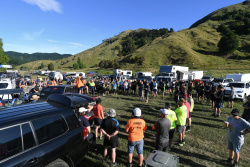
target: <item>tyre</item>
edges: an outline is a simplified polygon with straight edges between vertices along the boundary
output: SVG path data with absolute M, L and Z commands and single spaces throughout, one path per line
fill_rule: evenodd
M 246 94 L 244 94 L 244 96 L 242 100 L 244 102 L 246 102 L 247 98 Z
M 60 159 L 58 159 L 45 166 L 46 167 L 69 167 L 69 165 L 64 161 Z

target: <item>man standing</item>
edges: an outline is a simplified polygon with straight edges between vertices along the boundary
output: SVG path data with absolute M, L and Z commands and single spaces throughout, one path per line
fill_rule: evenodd
M 132 113 L 132 115 L 135 117 L 128 121 L 126 127 L 125 126 L 126 133 L 127 131 L 129 135 L 128 138 L 128 155 L 129 167 L 131 166 L 132 167 L 132 163 L 134 148 L 136 147 L 139 159 L 139 167 L 141 167 L 143 162 L 143 155 L 144 137 L 144 131 L 148 130 L 146 124 L 144 120 L 140 118 L 141 116 L 141 111 L 139 108 L 135 108 Z
M 171 103 L 165 103 L 165 107 L 168 111 L 168 113 L 167 117 L 171 122 L 171 127 L 169 131 L 169 151 L 171 150 L 171 146 L 174 135 L 175 130 L 176 126 L 177 116 L 176 118 L 176 113 L 172 110 L 171 109 L 171 105 L 172 107 Z
M 219 85 L 218 88 L 219 89 L 217 93 L 215 95 L 215 99 L 216 97 L 215 102 L 215 117 L 219 117 L 221 113 L 221 109 L 223 101 L 223 98 L 224 94 L 222 90 L 223 89 L 221 85 Z
M 95 130 L 96 138 L 98 138 L 98 129 L 99 129 L 103 119 L 104 119 L 103 106 L 101 104 L 101 100 L 100 98 L 96 101 L 96 105 L 94 105 L 93 110 L 95 119 L 94 117 L 94 121 L 96 126 Z M 100 139 L 102 139 L 102 131 L 100 131 Z
M 167 116 L 169 113 L 167 109 L 160 109 L 161 113 L 161 119 L 156 122 L 152 128 L 154 130 L 156 130 L 156 145 L 155 149 L 161 151 L 168 152 L 169 142 L 169 131 L 171 126 L 171 122 L 167 117 Z
M 106 161 L 107 157 L 108 147 L 111 146 L 112 162 L 111 166 L 114 167 L 114 166 L 118 166 L 118 163 L 116 163 L 116 146 L 117 148 L 119 144 L 117 135 L 119 130 L 119 122 L 115 119 L 116 113 L 117 112 L 113 109 L 110 109 L 108 113 L 108 117 L 103 120 L 101 124 L 101 130 L 105 136 L 104 141 L 104 148 L 105 146 L 104 153 L 104 161 Z
M 185 124 L 186 126 L 187 111 L 187 107 L 184 105 L 185 101 L 182 97 L 179 102 L 179 106 L 175 111 L 175 112 L 177 115 L 177 121 L 176 126 L 177 124 L 177 129 L 179 136 L 179 146 L 183 146 L 183 144 L 185 144 L 184 138 L 185 138 L 184 134 Z

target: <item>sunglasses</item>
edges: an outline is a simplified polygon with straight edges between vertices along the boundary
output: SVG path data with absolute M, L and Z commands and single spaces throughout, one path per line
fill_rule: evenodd
M 233 118 L 234 117 L 239 116 L 237 115 L 233 115 L 232 113 Z

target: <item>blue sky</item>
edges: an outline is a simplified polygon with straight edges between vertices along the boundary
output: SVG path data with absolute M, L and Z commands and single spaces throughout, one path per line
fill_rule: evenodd
M 45 52 L 50 53 L 55 52 L 63 54 L 76 54 L 93 47 L 101 43 L 103 39 L 112 37 L 126 30 L 135 30 L 141 28 L 151 29 L 168 28 L 172 28 L 176 31 L 187 28 L 198 20 L 217 9 L 242 2 L 242 0 L 182 0 L 118 0 L 0 0 L 0 37 L 4 43 L 3 47 L 4 51 L 15 51 L 25 53 Z

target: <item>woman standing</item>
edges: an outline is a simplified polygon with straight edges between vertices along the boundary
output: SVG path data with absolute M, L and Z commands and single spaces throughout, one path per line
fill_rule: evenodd
M 235 167 L 238 167 L 239 158 L 240 154 L 240 150 L 244 143 L 244 137 L 242 131 L 247 128 L 250 128 L 250 123 L 240 117 L 241 114 L 239 109 L 233 109 L 231 113 L 232 115 L 233 116 L 228 117 L 227 121 L 225 124 L 229 123 L 228 125 L 229 129 L 227 135 L 228 147 L 229 151 L 229 155 L 228 162 Z M 236 158 L 233 160 L 234 156 Z

